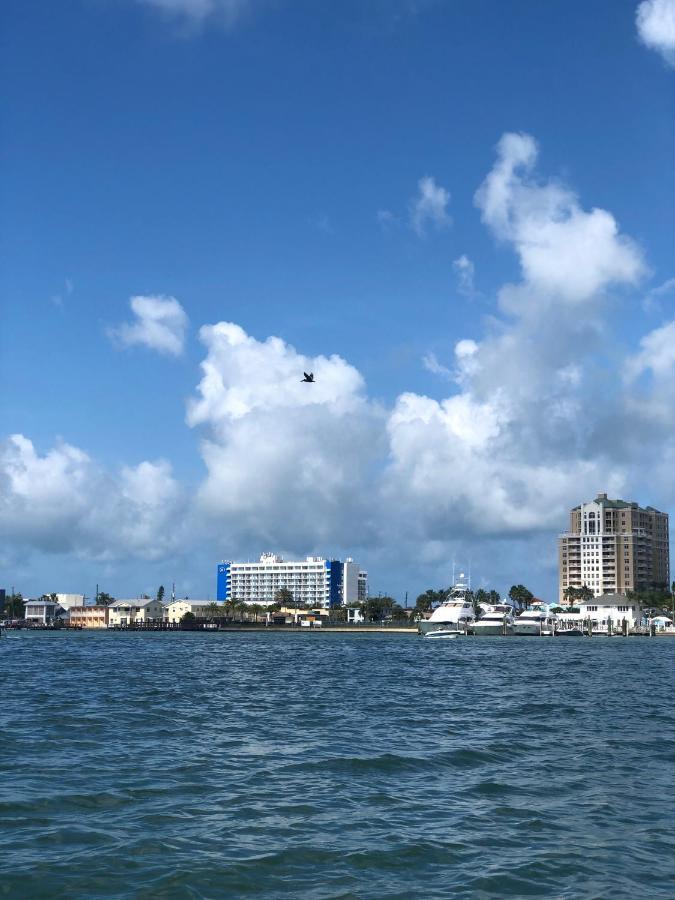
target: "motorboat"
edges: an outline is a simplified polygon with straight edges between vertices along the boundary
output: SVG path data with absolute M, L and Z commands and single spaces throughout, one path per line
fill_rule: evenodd
M 419 621 L 419 632 L 424 635 L 430 632 L 434 632 L 440 629 L 465 634 L 469 623 L 473 621 L 475 617 L 472 597 L 469 584 L 465 579 L 465 575 L 461 573 L 458 580 L 453 586 L 447 599 L 434 610 L 429 618 Z
M 438 629 L 426 632 L 423 636 L 427 639 L 453 639 L 459 637 L 461 632 L 457 630 L 453 630 L 445 628 L 438 628 Z
M 569 627 L 557 628 L 555 633 L 557 637 L 565 636 L 569 637 L 580 636 L 584 636 L 584 633 L 581 627 L 576 625 L 573 625 Z
M 493 606 L 481 618 L 476 620 L 471 624 L 470 629 L 474 635 L 508 635 L 513 634 L 514 621 L 513 610 L 511 606 L 504 604 L 498 604 Z
M 513 630 L 515 635 L 528 636 L 553 636 L 555 627 L 555 616 L 550 614 L 547 610 L 539 608 L 534 609 L 525 609 L 520 613 L 514 623 Z

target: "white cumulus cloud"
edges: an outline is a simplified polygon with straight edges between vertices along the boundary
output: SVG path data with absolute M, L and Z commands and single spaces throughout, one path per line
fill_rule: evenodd
M 650 332 L 640 340 L 640 351 L 627 360 L 626 374 L 629 380 L 635 379 L 645 371 L 650 371 L 655 376 L 662 379 L 670 378 L 675 371 L 675 321 L 671 321 Z
M 188 318 L 179 301 L 172 297 L 158 295 L 130 297 L 130 306 L 136 318 L 131 322 L 109 329 L 109 336 L 117 343 L 123 346 L 142 345 L 168 355 L 179 356 L 183 353 Z
M 224 322 L 201 328 L 200 336 L 207 349 L 197 394 L 188 407 L 188 424 L 203 431 L 202 454 L 208 474 L 198 494 L 201 512 L 223 523 L 223 540 L 238 541 L 254 533 L 261 545 L 306 548 L 328 541 L 345 544 L 366 537 L 368 498 L 364 489 L 371 464 L 381 450 L 381 412 L 366 399 L 363 380 L 358 371 L 339 357 L 306 357 L 276 336 L 260 342 L 233 323 Z M 315 384 L 302 383 L 303 372 L 314 372 Z
M 507 243 L 521 264 L 521 281 L 502 290 L 501 301 L 510 314 L 491 316 L 481 334 L 462 338 L 448 333 L 443 365 L 432 352 L 423 359 L 427 369 L 446 378 L 435 397 L 404 391 L 386 409 L 371 398 L 360 372 L 341 356 L 305 355 L 280 337 L 256 338 L 231 321 L 204 326 L 199 335 L 205 350 L 199 382 L 187 408 L 187 423 L 199 438 L 205 474 L 192 495 L 178 485 L 167 460 L 147 461 L 112 472 L 96 464 L 82 449 L 61 443 L 42 454 L 21 434 L 8 439 L 0 454 L 0 522 L 4 545 L 101 558 L 165 559 L 175 552 L 179 534 L 195 546 L 207 535 L 214 559 L 275 549 L 292 553 L 351 554 L 365 565 L 378 559 L 393 569 L 407 569 L 436 565 L 446 574 L 456 546 L 474 546 L 489 568 L 497 565 L 491 551 L 499 546 L 505 578 L 514 577 L 513 548 L 553 547 L 553 534 L 565 525 L 569 506 L 602 490 L 641 497 L 645 469 L 650 476 L 648 501 L 668 494 L 675 448 L 672 432 L 675 404 L 675 323 L 669 321 L 645 335 L 627 360 L 621 357 L 611 331 L 611 288 L 635 285 L 645 268 L 641 252 L 607 210 L 586 209 L 570 188 L 536 174 L 537 145 L 528 135 L 506 134 L 499 143 L 496 162 L 475 197 L 484 222 L 497 239 Z M 128 343 L 140 343 L 170 352 L 182 347 L 186 318 L 174 298 L 132 298 L 135 320 L 124 333 Z M 555 571 L 554 550 L 549 561 L 524 562 Z M 314 384 L 302 382 L 304 372 L 315 372 Z
M 418 193 L 411 203 L 410 212 L 410 218 L 411 226 L 418 236 L 423 237 L 426 233 L 428 224 L 438 229 L 450 224 L 451 220 L 447 210 L 450 199 L 450 194 L 446 189 L 436 183 L 433 177 L 425 176 L 418 181 Z
M 539 150 L 534 139 L 526 134 L 506 133 L 497 145 L 497 162 L 477 192 L 475 200 L 484 222 L 501 241 L 511 242 L 519 258 L 524 284 L 517 286 L 507 286 L 501 293 L 502 306 L 511 311 L 538 296 L 549 302 L 582 303 L 596 298 L 612 285 L 637 283 L 645 268 L 640 249 L 630 238 L 621 234 L 612 213 L 599 208 L 583 210 L 574 192 L 554 180 L 539 181 L 534 170 Z
M 155 559 L 164 556 L 177 545 L 181 533 L 185 500 L 184 491 L 173 477 L 170 464 L 166 460 L 145 461 L 134 467 L 126 466 L 116 473 L 106 472 L 81 449 L 62 442 L 41 455 L 30 439 L 15 433 L 0 446 L 0 531 L 6 544 L 18 544 L 50 553 L 72 553 L 78 556 L 102 559 L 128 558 Z
M 644 0 L 637 6 L 636 21 L 639 38 L 647 47 L 658 52 L 670 66 L 675 66 L 675 0 Z

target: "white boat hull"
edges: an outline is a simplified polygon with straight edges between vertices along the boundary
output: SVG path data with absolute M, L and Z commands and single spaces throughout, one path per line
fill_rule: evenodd
M 514 626 L 514 634 L 522 636 L 540 636 L 542 633 L 539 625 L 521 624 L 520 625 L 516 623 Z
M 472 626 L 473 635 L 477 636 L 486 635 L 509 635 L 513 633 L 513 626 L 507 624 L 505 629 L 504 624 L 497 623 L 486 625 L 481 625 L 477 623 Z
M 437 621 L 423 620 L 418 623 L 419 632 L 425 635 L 431 632 L 441 629 L 444 631 L 452 631 L 458 634 L 466 634 L 466 628 L 464 623 L 450 622 L 445 623 Z

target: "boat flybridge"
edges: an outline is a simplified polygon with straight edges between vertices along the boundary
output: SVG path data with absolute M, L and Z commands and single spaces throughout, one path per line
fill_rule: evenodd
M 419 631 L 423 636 L 441 630 L 446 633 L 466 634 L 468 625 L 475 617 L 470 587 L 470 583 L 466 579 L 464 573 L 460 573 L 459 580 L 453 584 L 448 598 L 432 612 L 430 618 L 419 622 Z
M 495 604 L 489 608 L 481 618 L 474 621 L 469 628 L 474 635 L 508 635 L 513 634 L 514 624 L 513 608 L 509 605 L 505 604 Z

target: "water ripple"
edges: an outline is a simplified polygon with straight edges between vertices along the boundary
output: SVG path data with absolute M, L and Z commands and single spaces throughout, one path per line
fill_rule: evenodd
M 467 640 L 435 643 L 404 636 L 352 635 L 11 633 L 0 641 L 0 660 L 5 674 L 0 729 L 0 898 L 214 898 L 243 896 L 309 898 L 492 898 L 496 897 L 619 898 L 675 897 L 673 776 L 675 772 L 675 641 Z

